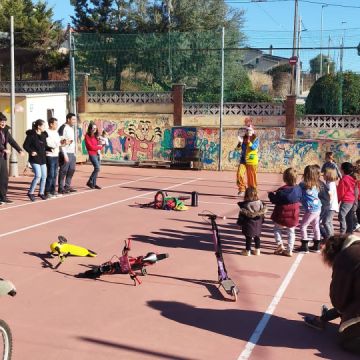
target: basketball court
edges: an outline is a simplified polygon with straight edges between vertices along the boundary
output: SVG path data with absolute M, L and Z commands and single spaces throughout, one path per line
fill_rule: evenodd
M 303 314 L 318 313 L 322 304 L 330 305 L 328 294 L 331 271 L 322 263 L 320 254 L 296 254 L 291 258 L 272 255 L 276 245 L 273 237 L 269 211 L 264 225 L 260 256 L 243 257 L 239 254 L 244 247 L 244 239 L 236 224 L 238 211 L 235 172 L 188 171 L 107 166 L 102 167 L 98 183 L 103 190 L 91 190 L 84 186 L 93 167 L 86 165 L 79 165 L 73 183 L 79 192 L 53 199 L 31 203 L 25 195 L 32 177 L 21 177 L 11 180 L 8 195 L 16 203 L 0 206 L 1 225 L 0 236 L 0 276 L 14 282 L 18 291 L 16 298 L 1 298 L 1 318 L 7 321 L 12 330 L 14 341 L 14 359 L 58 360 L 123 359 L 174 359 L 181 360 L 224 359 L 355 359 L 356 357 L 340 351 L 336 343 L 337 322 L 331 323 L 323 333 L 306 327 L 302 321 Z M 168 253 L 170 257 L 148 268 L 148 275 L 141 278 L 142 284 L 136 287 L 128 275 L 106 275 L 97 280 L 75 278 L 77 274 L 111 259 L 113 255 L 120 255 L 126 238 L 133 238 L 131 256 L 144 255 L 148 252 Z M 214 256 L 210 224 L 197 214 L 207 209 L 227 219 L 217 221 L 224 245 L 224 257 L 229 274 L 239 288 L 238 301 L 234 302 L 217 288 L 217 262 Z M 175 195 L 187 195 L 194 191 L 199 192 L 199 206 L 182 212 L 140 208 L 138 204 L 150 202 L 159 188 Z M 96 258 L 68 258 L 55 270 L 59 260 L 48 255 L 49 246 L 61 233 L 72 243 L 84 246 L 98 253 Z M 276 189 L 281 183 L 281 175 L 259 174 L 261 198 L 267 201 L 267 192 Z

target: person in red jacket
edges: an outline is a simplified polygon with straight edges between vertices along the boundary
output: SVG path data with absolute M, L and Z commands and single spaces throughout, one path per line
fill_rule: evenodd
M 297 176 L 296 170 L 292 168 L 287 168 L 283 174 L 283 180 L 285 184 L 274 192 L 269 192 L 268 195 L 269 199 L 275 206 L 271 218 L 274 222 L 274 232 L 275 240 L 278 246 L 274 253 L 277 255 L 292 256 L 295 240 L 295 227 L 299 224 L 300 203 L 302 196 L 302 189 L 296 184 Z M 284 248 L 282 238 L 282 232 L 284 229 L 288 235 L 288 242 L 287 249 Z
M 89 155 L 89 159 L 92 164 L 94 169 L 89 179 L 86 184 L 86 185 L 92 189 L 101 189 L 101 187 L 96 184 L 98 174 L 100 170 L 100 159 L 98 151 L 102 149 L 103 145 L 99 144 L 98 137 L 98 130 L 96 126 L 93 122 L 90 122 L 85 136 L 85 145 Z
M 355 189 L 356 181 L 353 176 L 353 172 L 354 168 L 352 164 L 348 162 L 341 163 L 341 170 L 344 176 L 340 180 L 338 184 L 337 189 L 338 200 L 340 204 L 339 214 L 340 230 L 341 234 L 349 233 L 353 233 L 353 209 L 355 201 Z

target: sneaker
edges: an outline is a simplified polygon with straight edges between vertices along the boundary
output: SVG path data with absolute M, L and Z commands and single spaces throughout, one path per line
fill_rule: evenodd
M 245 192 L 241 191 L 239 191 L 238 194 L 238 196 L 244 196 L 245 194 Z
M 32 202 L 34 202 L 36 199 L 34 195 L 35 194 L 27 193 L 27 195 Z
M 43 200 L 47 200 L 48 198 L 48 196 L 44 194 L 38 194 L 38 198 L 39 197 Z
M 72 189 L 71 187 L 65 190 L 69 193 L 77 192 L 77 190 L 73 188 Z
M 241 253 L 241 255 L 246 256 L 251 256 L 251 251 L 249 250 L 243 250 Z
M 358 223 L 355 227 L 353 231 L 357 232 L 360 231 L 360 224 Z
M 324 330 L 325 326 L 325 322 L 321 320 L 319 316 L 305 316 L 304 319 L 305 324 L 308 326 L 313 328 L 317 330 Z
M 293 256 L 293 252 L 290 250 L 282 250 L 284 251 L 280 254 L 287 257 L 291 257 Z
M 5 197 L 2 201 L 1 199 L 1 202 L 6 203 L 11 203 L 15 202 L 13 201 L 6 197 L 6 199 Z
M 86 187 L 87 186 L 92 189 L 94 189 L 95 188 L 93 184 L 89 181 L 86 183 Z
M 96 189 L 102 189 L 100 186 L 96 185 L 93 187 Z
M 62 195 L 63 194 L 59 194 L 59 193 L 55 191 L 56 192 L 52 192 L 51 195 L 54 197 L 61 197 Z
M 259 256 L 261 252 L 260 253 L 260 249 L 256 249 L 252 251 L 252 254 L 256 256 Z
M 279 244 L 277 248 L 274 252 L 274 254 L 277 255 L 282 255 L 285 250 L 282 244 L 280 246 Z

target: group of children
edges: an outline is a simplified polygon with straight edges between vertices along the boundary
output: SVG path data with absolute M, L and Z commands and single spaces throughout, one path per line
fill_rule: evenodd
M 293 168 L 289 168 L 284 171 L 283 176 L 284 185 L 275 191 L 268 193 L 269 200 L 275 206 L 270 218 L 274 223 L 274 234 L 277 247 L 274 253 L 278 255 L 292 256 L 295 242 L 295 228 L 300 224 L 301 246 L 296 250 L 303 253 L 314 252 L 320 252 L 321 241 L 324 241 L 334 234 L 333 218 L 337 212 L 340 225 L 340 234 L 347 234 L 360 229 L 360 207 L 358 203 L 360 199 L 360 159 L 354 164 L 347 162 L 341 163 L 341 171 L 337 166 L 332 152 L 327 152 L 325 162 L 321 169 L 319 165 L 309 165 L 305 167 L 302 181 L 297 185 L 297 171 Z M 244 201 L 238 203 L 240 210 L 237 223 L 241 228 L 246 240 L 246 247 L 242 254 L 246 256 L 253 254 L 260 255 L 260 237 L 267 207 L 258 197 L 256 189 L 252 187 L 248 187 L 245 192 Z M 287 233 L 288 240 L 286 249 L 282 239 L 282 231 Z M 255 241 L 255 251 L 251 252 L 251 241 Z M 313 239 L 309 235 L 308 230 L 310 226 L 313 231 Z M 300 222 L 300 205 L 302 205 L 303 214 Z M 313 242 L 309 248 L 309 241 Z M 320 180 L 322 174 L 324 181 Z

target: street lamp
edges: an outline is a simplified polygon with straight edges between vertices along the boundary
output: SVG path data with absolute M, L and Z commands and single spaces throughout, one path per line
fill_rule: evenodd
M 322 41 L 323 23 L 323 9 L 328 6 L 327 4 L 323 4 L 321 8 L 321 26 L 320 43 L 320 73 L 320 77 L 322 77 L 323 71 L 323 62 L 322 45 Z

